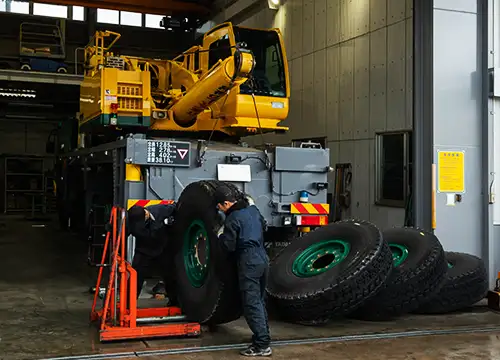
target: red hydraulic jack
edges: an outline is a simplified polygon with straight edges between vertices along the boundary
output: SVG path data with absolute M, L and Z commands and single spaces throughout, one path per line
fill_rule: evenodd
M 201 332 L 200 324 L 196 323 L 183 322 L 184 318 L 180 308 L 176 307 L 150 308 L 137 309 L 137 275 L 130 263 L 126 261 L 125 210 L 118 207 L 112 207 L 110 219 L 111 230 L 107 232 L 106 238 L 98 275 L 96 289 L 100 288 L 108 250 L 111 252 L 110 274 L 102 309 L 96 309 L 99 291 L 95 291 L 91 314 L 91 321 L 100 323 L 100 341 L 107 341 L 179 336 L 198 336 Z

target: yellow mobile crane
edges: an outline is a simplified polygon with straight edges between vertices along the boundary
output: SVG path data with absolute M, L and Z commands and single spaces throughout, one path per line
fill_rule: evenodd
M 85 73 L 80 92 L 79 137 L 78 148 L 60 156 L 61 172 L 68 172 L 58 184 L 63 224 L 69 216 L 73 227 L 78 222 L 87 223 L 89 210 L 96 204 L 129 206 L 138 201 L 175 201 L 188 183 L 203 179 L 233 182 L 256 200 L 271 227 L 293 227 L 306 231 L 311 226 L 319 226 L 328 223 L 329 207 L 326 203 L 327 189 L 327 173 L 332 171 L 329 162 L 329 150 L 309 142 L 300 148 L 263 145 L 260 149 L 251 148 L 240 141 L 243 136 L 288 131 L 287 127 L 279 125 L 288 116 L 290 87 L 287 60 L 282 37 L 278 29 L 254 29 L 223 23 L 204 34 L 200 45 L 193 46 L 172 60 L 145 58 L 114 54 L 111 50 L 121 35 L 110 31 L 98 31 L 85 49 Z M 105 162 L 113 163 L 113 167 L 103 166 Z M 101 165 L 93 167 L 88 164 L 96 162 Z
M 213 192 L 222 181 L 233 185 L 233 189 L 238 196 L 245 196 L 258 207 L 267 224 L 266 245 L 279 247 L 287 244 L 290 236 L 328 223 L 329 209 L 327 202 L 327 175 L 331 170 L 328 150 L 310 142 L 298 147 L 264 145 L 254 149 L 240 140 L 244 136 L 289 130 L 279 123 L 286 119 L 289 109 L 289 76 L 283 40 L 278 30 L 251 29 L 226 23 L 218 26 L 205 34 L 200 45 L 191 48 L 172 60 L 144 58 L 112 54 L 112 47 L 121 35 L 108 31 L 98 32 L 85 51 L 85 74 L 81 89 L 79 125 L 79 147 L 58 155 L 58 201 L 61 226 L 89 232 L 90 247 L 89 262 L 99 263 L 99 236 L 96 232 L 104 222 L 106 209 L 177 202 L 171 253 L 175 254 L 175 270 L 183 311 L 190 319 L 203 323 L 224 323 L 240 317 L 240 309 L 234 299 L 239 298 L 239 292 L 231 277 L 221 280 L 219 269 L 230 268 L 227 257 L 218 251 L 219 245 L 215 231 L 219 220 L 213 202 Z M 133 238 L 127 238 L 125 247 L 127 254 L 120 254 L 130 263 L 133 256 Z
M 118 33 L 107 31 L 98 31 L 85 51 L 86 74 L 81 89 L 80 132 L 85 133 L 95 133 L 98 128 L 116 128 L 135 127 L 135 131 L 142 129 L 185 133 L 196 132 L 199 138 L 201 133 L 222 132 L 229 136 L 239 137 L 258 132 L 285 131 L 289 129 L 278 124 L 288 116 L 289 85 L 287 61 L 280 32 L 276 29 L 268 30 L 255 30 L 224 23 L 205 34 L 201 45 L 192 47 L 171 61 L 124 56 L 115 56 L 109 51 L 120 37 Z M 111 38 L 109 45 L 104 44 Z

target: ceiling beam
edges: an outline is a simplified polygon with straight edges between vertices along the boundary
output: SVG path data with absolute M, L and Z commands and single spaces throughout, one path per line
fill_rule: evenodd
M 206 6 L 190 2 L 185 2 L 178 0 L 37 0 L 37 2 L 50 4 L 82 6 L 94 8 L 99 8 L 119 10 L 152 14 L 166 15 L 179 14 L 198 14 L 202 16 L 210 14 L 210 9 Z

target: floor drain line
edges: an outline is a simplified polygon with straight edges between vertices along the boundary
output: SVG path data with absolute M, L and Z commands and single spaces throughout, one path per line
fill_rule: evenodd
M 493 327 L 471 327 L 455 329 L 427 330 L 420 330 L 399 332 L 336 336 L 332 337 L 289 340 L 278 340 L 271 343 L 273 347 L 293 345 L 310 345 L 327 343 L 372 340 L 378 340 L 437 335 L 453 335 L 473 333 L 481 333 L 496 332 L 500 331 L 500 325 Z M 188 347 L 177 349 L 169 349 L 118 353 L 102 354 L 92 354 L 88 355 L 59 357 L 42 359 L 43 360 L 101 360 L 140 357 L 174 355 L 207 352 L 212 352 L 244 349 L 249 345 L 241 343 L 239 344 L 232 344 L 194 347 Z

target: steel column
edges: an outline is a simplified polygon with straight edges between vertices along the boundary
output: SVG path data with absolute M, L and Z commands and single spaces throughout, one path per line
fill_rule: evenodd
M 428 230 L 432 230 L 432 174 L 433 152 L 433 0 L 414 0 L 413 22 L 414 40 L 414 65 L 413 74 L 414 84 L 413 107 L 414 112 L 413 127 L 413 158 L 413 203 L 415 219 L 415 226 Z

